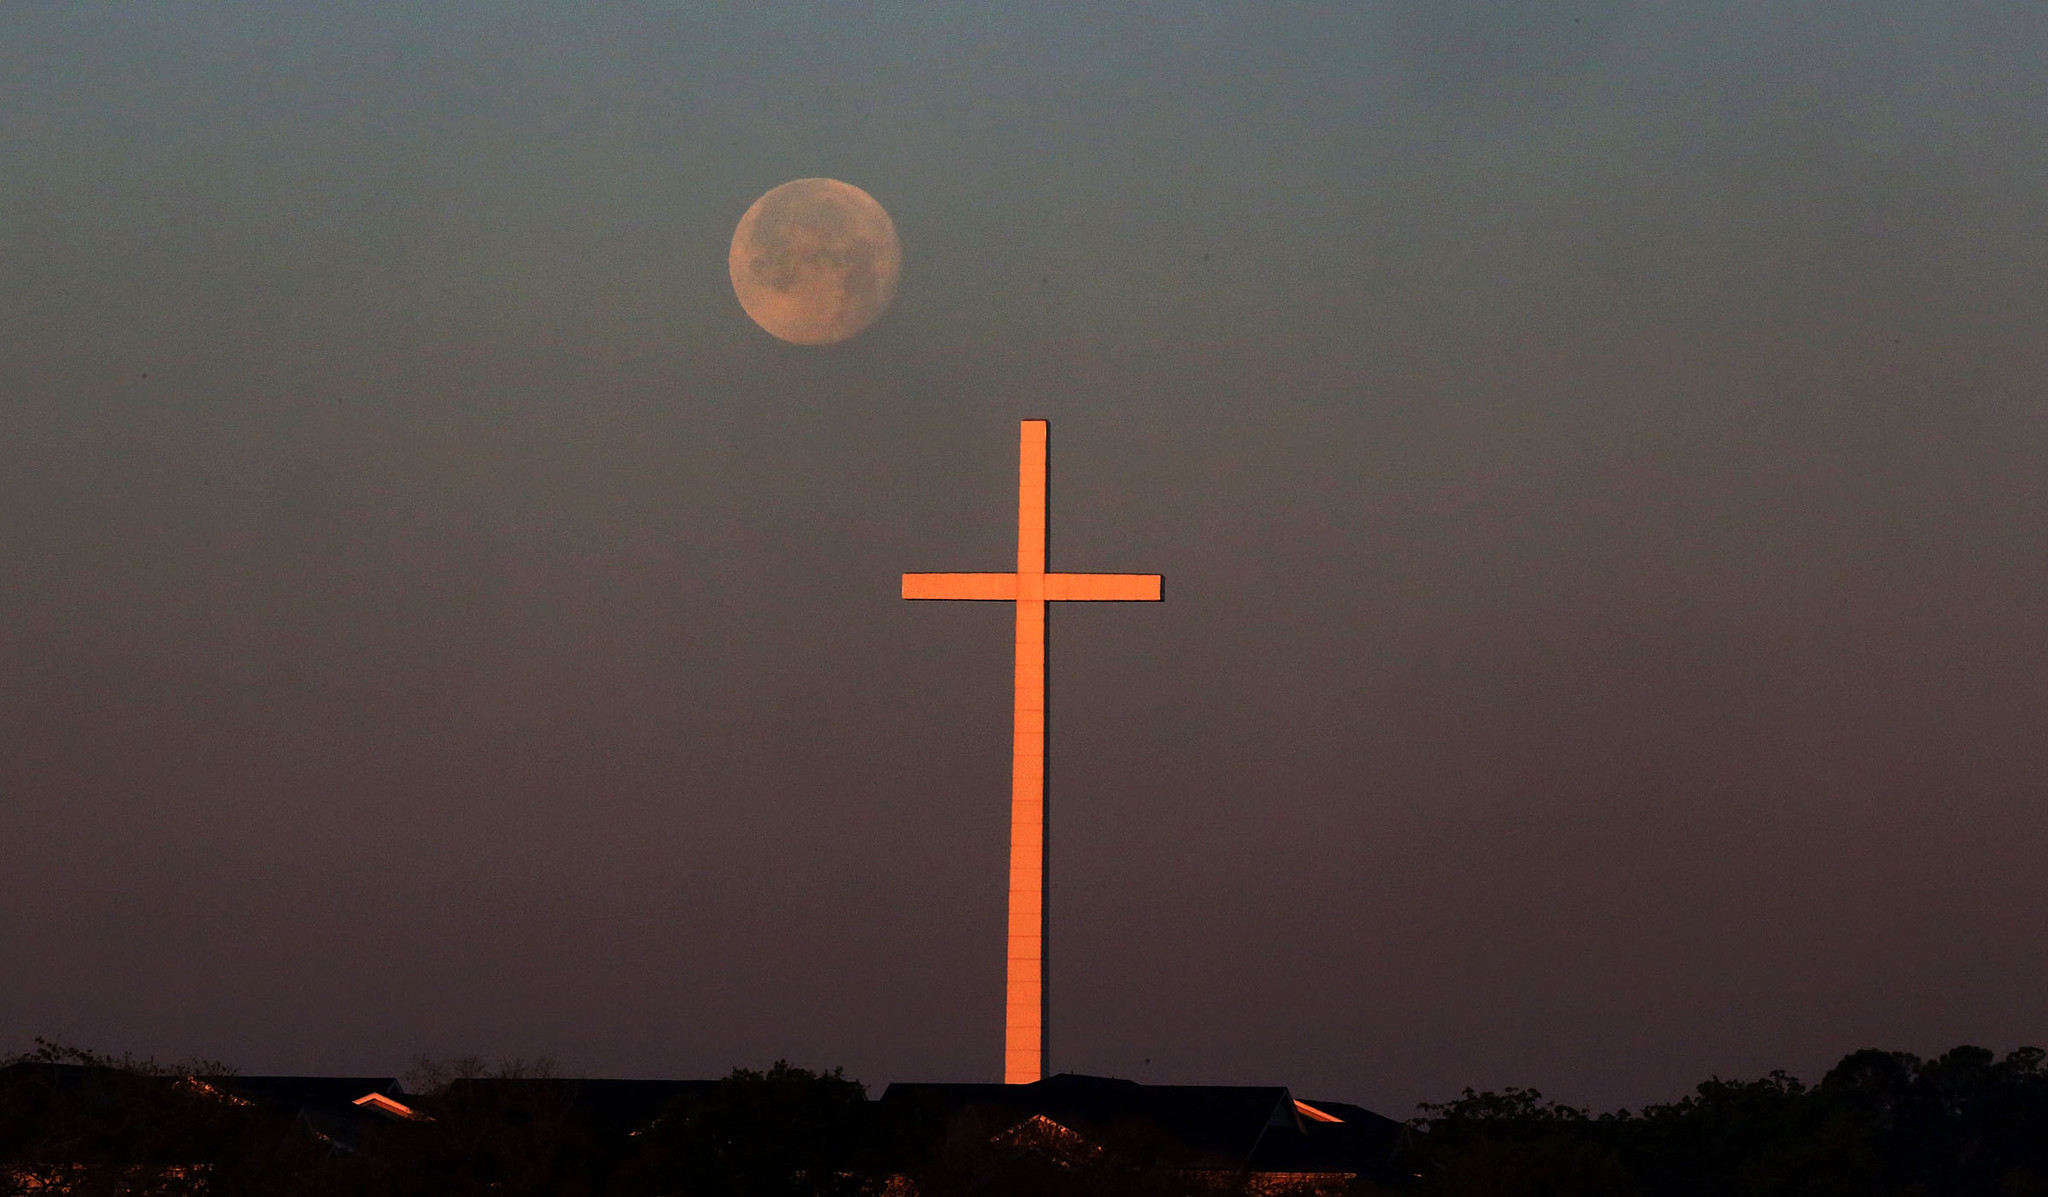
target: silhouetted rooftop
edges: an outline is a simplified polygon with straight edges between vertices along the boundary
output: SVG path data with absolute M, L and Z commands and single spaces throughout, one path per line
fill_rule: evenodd
M 899 1083 L 888 1086 L 880 1101 L 896 1117 L 935 1126 L 970 1116 L 999 1131 L 1041 1116 L 1109 1150 L 1141 1150 L 1174 1167 L 1269 1172 L 1348 1173 L 1382 1176 L 1405 1131 L 1401 1124 L 1350 1103 L 1320 1101 L 1301 1103 L 1283 1086 L 1148 1085 L 1128 1080 L 1061 1073 L 1028 1085 Z M 1325 1116 L 1320 1119 L 1299 1107 L 1303 1104 Z

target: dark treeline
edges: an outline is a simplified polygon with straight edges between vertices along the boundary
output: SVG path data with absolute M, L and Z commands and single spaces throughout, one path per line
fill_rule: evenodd
M 473 1058 L 415 1061 L 403 1100 L 415 1116 L 384 1118 L 369 1113 L 339 1121 L 245 1097 L 230 1069 L 209 1060 L 162 1064 L 39 1041 L 36 1050 L 0 1063 L 0 1194 L 155 1197 L 430 1197 L 550 1195 L 828 1194 L 861 1192 L 878 1172 L 863 1086 L 836 1073 L 817 1074 L 781 1063 L 764 1072 L 741 1070 L 660 1112 L 646 1127 L 623 1127 L 580 1100 L 580 1081 L 557 1077 L 546 1061 L 485 1069 Z
M 1274 1179 L 1177 1172 L 1146 1153 L 1141 1136 L 1060 1163 L 1006 1146 L 1001 1127 L 900 1125 L 852 1079 L 779 1064 L 692 1088 L 639 1126 L 609 1121 L 579 1097 L 579 1083 L 530 1064 L 487 1070 L 474 1061 L 419 1062 L 403 1096 L 418 1118 L 360 1118 L 347 1131 L 237 1095 L 229 1069 L 203 1060 L 165 1065 L 45 1044 L 0 1066 L 0 1193 L 279 1195 L 658 1197 L 945 1197 L 950 1194 L 1282 1194 Z M 2048 1075 L 2040 1049 L 2021 1049 L 2003 1057 L 1964 1046 L 1933 1060 L 1878 1050 L 1851 1054 L 1812 1087 L 1779 1072 L 1756 1081 L 1707 1081 L 1676 1103 L 1598 1115 L 1549 1101 L 1533 1090 L 1474 1093 L 1424 1108 L 1393 1162 L 1416 1197 L 1722 1197 L 1726 1195 L 2048 1197 Z M 1389 1192 L 1359 1181 L 1354 1194 Z
M 1753 1197 L 2048 1197 L 2048 1074 L 2041 1049 L 2023 1048 L 1999 1059 L 1985 1049 L 1965 1046 L 1928 1061 L 1903 1053 L 1867 1050 L 1849 1055 L 1812 1087 L 1779 1071 L 1753 1081 L 1710 1080 L 1674 1103 L 1600 1115 L 1546 1101 L 1534 1090 L 1465 1094 L 1454 1102 L 1424 1106 L 1413 1148 L 1420 1192 L 1448 1197 L 1724 1197 L 1733 1193 Z

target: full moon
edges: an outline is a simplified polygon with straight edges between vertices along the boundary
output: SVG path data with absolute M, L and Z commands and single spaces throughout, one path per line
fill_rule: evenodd
M 901 249 L 892 220 L 879 203 L 859 188 L 833 179 L 807 178 L 784 183 L 758 198 L 741 217 L 730 244 L 729 269 L 734 291 L 745 312 L 766 331 L 785 341 L 806 345 L 828 344 L 850 338 L 872 324 L 894 300 L 901 264 Z

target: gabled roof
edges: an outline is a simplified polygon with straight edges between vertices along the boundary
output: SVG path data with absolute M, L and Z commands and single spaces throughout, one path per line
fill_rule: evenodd
M 1280 1086 L 1143 1085 L 1133 1081 L 1063 1073 L 1029 1085 L 971 1084 L 893 1084 L 882 1094 L 881 1105 L 902 1118 L 949 1120 L 964 1114 L 1005 1129 L 1041 1117 L 1111 1149 L 1138 1149 L 1168 1165 L 1181 1168 L 1382 1175 L 1402 1131 L 1400 1124 L 1348 1103 L 1312 1100 L 1303 1111 L 1287 1088 Z
M 1389 1164 L 1410 1133 L 1402 1123 L 1349 1103 L 1313 1099 L 1297 1102 L 1334 1120 L 1330 1122 L 1304 1115 L 1300 1135 L 1272 1134 L 1263 1139 L 1248 1164 L 1253 1171 L 1290 1173 L 1349 1172 L 1390 1179 L 1403 1176 Z
M 404 1092 L 397 1079 L 389 1076 L 325 1076 L 231 1075 L 185 1078 L 184 1084 L 219 1100 L 237 1104 L 251 1103 L 289 1116 L 338 1151 L 353 1151 L 360 1147 L 365 1131 L 371 1126 L 394 1118 L 389 1111 L 366 1108 L 358 1100 L 372 1094 L 395 1099 Z
M 394 1077 L 270 1076 L 231 1075 L 191 1078 L 229 1097 L 238 1097 L 289 1113 L 307 1112 L 337 1117 L 350 1117 L 362 1113 L 354 1103 L 366 1094 L 377 1093 L 389 1096 L 403 1096 L 402 1086 Z

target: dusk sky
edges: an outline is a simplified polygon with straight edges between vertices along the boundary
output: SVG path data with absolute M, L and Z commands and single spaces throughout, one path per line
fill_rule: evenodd
M 1162 1082 L 1281 1084 L 1402 1117 L 1465 1086 L 1523 1085 L 1599 1107 L 1675 1098 L 1706 1076 L 1819 1075 L 1846 1051 L 2048 1043 L 2048 4 L 1857 0 L 1808 3 L 1365 0 L 1327 5 L 9 5 L 0 10 L 0 1053 L 43 1035 L 112 1051 L 220 1057 L 249 1072 L 399 1073 L 413 1054 L 552 1055 L 577 1075 L 702 1077 L 785 1058 L 867 1081 L 999 1079 L 1011 699 L 1009 607 L 900 600 L 901 572 L 1012 568 L 1018 419 L 1051 420 L 1053 568 L 1163 573 L 1164 604 L 1063 604 L 1051 614 L 1051 1068 Z M 862 187 L 894 217 L 905 264 L 894 308 L 841 345 L 785 345 L 747 320 L 726 273 L 734 224 L 768 188 L 817 175 Z

